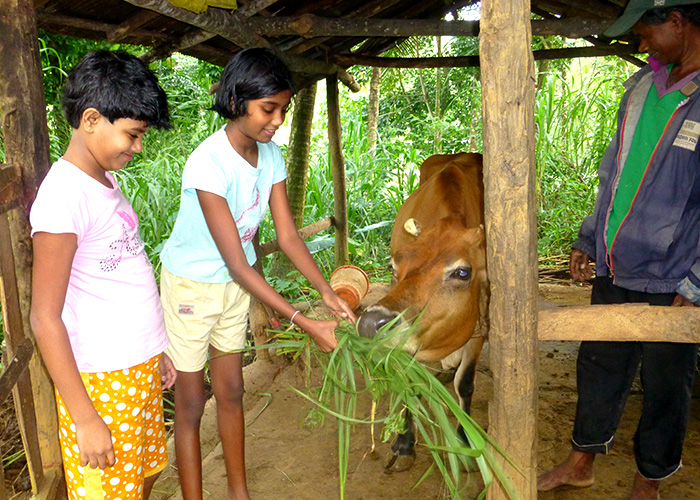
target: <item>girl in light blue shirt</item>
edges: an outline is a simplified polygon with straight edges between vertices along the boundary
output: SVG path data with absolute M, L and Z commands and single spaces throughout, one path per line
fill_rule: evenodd
M 311 320 L 297 311 L 251 267 L 256 261 L 252 240 L 269 205 L 280 249 L 319 292 L 325 304 L 337 317 L 354 321 L 355 317 L 348 304 L 337 296 L 321 273 L 296 229 L 287 196 L 284 160 L 280 148 L 270 141 L 283 122 L 293 94 L 293 84 L 289 69 L 270 50 L 257 48 L 240 51 L 230 60 L 222 74 L 213 109 L 229 121 L 224 127 L 205 140 L 189 157 L 183 173 L 181 206 L 173 232 L 162 252 L 161 296 L 170 343 L 168 351 L 178 373 L 175 395 L 175 445 L 182 492 L 185 500 L 202 500 L 201 451 L 199 441 L 199 428 L 205 402 L 204 368 L 208 358 L 228 479 L 229 499 L 248 500 L 244 460 L 244 437 L 242 353 L 246 336 L 250 294 L 306 331 L 321 351 L 328 352 L 338 346 L 334 331 L 339 322 Z

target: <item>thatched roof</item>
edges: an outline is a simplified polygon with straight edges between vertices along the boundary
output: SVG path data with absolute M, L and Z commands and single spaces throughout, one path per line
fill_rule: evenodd
M 451 13 L 455 19 L 457 10 L 480 3 L 475 0 L 239 0 L 237 9 L 210 7 L 200 14 L 175 6 L 171 3 L 199 4 L 207 0 L 108 0 L 34 0 L 38 27 L 53 32 L 82 38 L 148 46 L 153 49 L 146 57 L 148 61 L 165 57 L 176 51 L 223 66 L 235 51 L 252 46 L 270 46 L 278 50 L 295 72 L 305 75 L 303 79 L 312 80 L 356 64 L 383 65 L 477 65 L 479 58 L 464 58 L 458 61 L 390 61 L 376 58 L 410 36 L 433 35 L 478 36 L 478 21 L 443 21 Z M 573 38 L 584 38 L 597 45 L 582 52 L 544 52 L 535 58 L 574 57 L 578 55 L 597 55 L 605 53 L 630 54 L 632 47 L 596 38 L 621 12 L 627 0 L 532 0 L 532 12 L 540 17 L 532 23 L 534 35 L 563 35 Z M 346 85 L 352 85 L 352 77 L 341 71 L 340 78 Z M 232 2 L 228 0 L 214 0 L 210 3 Z

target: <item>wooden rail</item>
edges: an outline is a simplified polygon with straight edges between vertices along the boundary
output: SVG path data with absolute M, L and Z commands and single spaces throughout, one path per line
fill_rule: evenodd
M 677 342 L 700 343 L 700 308 L 686 307 L 665 307 L 642 304 L 623 304 L 619 305 L 594 305 L 558 307 L 540 310 L 538 314 L 538 340 L 562 340 L 579 341 L 584 340 L 611 341 Z

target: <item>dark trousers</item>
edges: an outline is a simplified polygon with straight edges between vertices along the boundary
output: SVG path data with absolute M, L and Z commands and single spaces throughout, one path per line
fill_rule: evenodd
M 578 402 L 572 441 L 575 450 L 593 453 L 607 453 L 612 446 L 616 430 L 633 381 L 641 360 L 641 381 L 643 389 L 643 410 L 634 439 L 634 451 L 638 469 L 643 476 L 650 479 L 662 479 L 676 471 L 680 466 L 682 449 L 686 431 L 697 356 L 697 345 L 665 342 L 601 342 L 587 341 L 581 343 L 577 363 Z M 654 294 L 632 291 L 613 285 L 611 277 L 595 278 L 591 300 L 592 304 L 645 303 L 653 305 L 670 305 L 676 294 Z

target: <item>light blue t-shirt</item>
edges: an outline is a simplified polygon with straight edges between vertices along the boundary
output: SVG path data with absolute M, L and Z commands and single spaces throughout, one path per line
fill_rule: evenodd
M 272 186 L 286 179 L 285 163 L 280 148 L 272 142 L 258 144 L 258 168 L 253 167 L 234 150 L 223 128 L 202 142 L 188 158 L 183 172 L 180 209 L 171 235 L 161 253 L 162 264 L 174 275 L 200 282 L 221 283 L 233 280 L 209 231 L 197 197 L 196 190 L 210 192 L 226 199 L 236 224 L 248 262 L 252 265 L 256 260 L 252 240 L 267 210 Z

